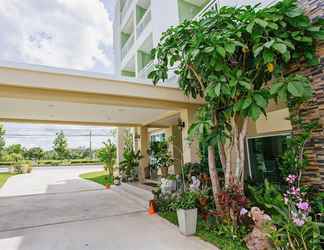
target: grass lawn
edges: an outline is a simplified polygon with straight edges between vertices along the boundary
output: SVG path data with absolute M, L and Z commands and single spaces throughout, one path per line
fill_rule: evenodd
M 81 178 L 95 182 L 99 184 L 103 185 L 107 184 L 106 175 L 107 177 L 107 172 L 103 171 L 95 171 L 97 172 L 93 172 L 82 174 L 80 176 Z M 111 177 L 109 177 L 108 182 L 110 184 L 114 183 L 113 182 L 113 178 Z
M 220 249 L 233 250 L 247 250 L 247 248 L 240 242 L 241 241 L 230 236 L 230 234 L 228 231 L 228 235 L 226 235 L 219 233 L 215 230 L 209 228 L 206 223 L 202 219 L 198 218 L 197 227 L 197 231 L 196 235 L 202 239 L 216 246 Z M 176 212 L 160 212 L 159 215 L 163 218 L 167 220 L 176 225 L 178 225 L 177 215 Z
M 7 173 L 0 173 L 0 188 L 4 185 L 8 178 L 14 175 L 15 175 L 17 174 Z

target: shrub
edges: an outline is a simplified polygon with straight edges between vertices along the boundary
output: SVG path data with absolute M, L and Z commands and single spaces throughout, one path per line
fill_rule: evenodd
M 174 210 L 179 209 L 192 209 L 197 208 L 197 202 L 198 196 L 199 194 L 195 192 L 184 192 L 182 193 L 177 195 L 175 200 L 172 202 L 171 206 Z

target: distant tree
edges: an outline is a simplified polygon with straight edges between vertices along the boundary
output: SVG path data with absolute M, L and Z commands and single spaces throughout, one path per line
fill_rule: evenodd
M 19 154 L 23 156 L 25 155 L 26 149 L 20 144 L 13 144 L 11 145 L 10 145 L 5 149 L 7 154 Z
M 90 158 L 90 148 L 80 147 L 76 148 L 70 149 L 70 158 L 73 159 L 81 159 Z
M 25 155 L 26 155 L 26 158 L 31 160 L 32 159 L 40 160 L 41 159 L 44 157 L 45 153 L 43 149 L 39 147 L 35 147 L 28 149 Z
M 116 145 L 111 142 L 111 140 L 108 140 L 106 144 L 104 141 L 104 147 L 103 147 L 97 151 L 97 156 L 104 165 L 104 168 L 107 172 L 109 176 L 113 176 L 113 171 L 116 161 L 117 154 L 117 150 Z
M 63 159 L 67 159 L 69 156 L 68 143 L 66 138 L 63 132 L 64 131 L 59 131 L 61 132 L 56 133 L 56 137 L 54 140 L 53 145 L 53 149 L 55 152 L 57 158 L 61 160 Z
M 5 140 L 4 136 L 5 134 L 5 130 L 2 124 L 0 126 L 0 160 L 3 156 L 5 147 Z

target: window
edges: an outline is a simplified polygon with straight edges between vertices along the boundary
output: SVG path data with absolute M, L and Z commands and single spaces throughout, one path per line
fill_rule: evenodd
M 260 184 L 264 182 L 264 179 L 267 179 L 272 182 L 280 184 L 283 180 L 280 172 L 279 165 L 279 161 L 286 147 L 286 140 L 289 135 L 276 135 L 278 136 L 273 136 L 252 138 L 248 138 L 247 142 L 248 144 L 249 175 L 254 183 L 258 183 Z

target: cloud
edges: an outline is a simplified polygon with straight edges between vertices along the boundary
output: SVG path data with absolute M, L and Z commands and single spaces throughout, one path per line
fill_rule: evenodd
M 0 0 L 0 59 L 67 68 L 86 70 L 94 69 L 97 64 L 103 65 L 107 72 L 111 73 L 113 57 L 106 52 L 111 50 L 113 39 L 113 27 L 112 20 L 103 3 L 99 0 Z

